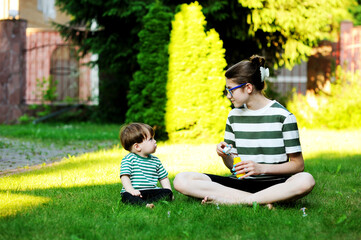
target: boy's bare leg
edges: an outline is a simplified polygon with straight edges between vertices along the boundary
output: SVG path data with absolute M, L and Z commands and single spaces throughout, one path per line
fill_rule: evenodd
M 202 203 L 238 204 L 245 204 L 250 205 L 254 202 L 261 204 L 265 204 L 296 199 L 308 194 L 312 189 L 315 183 L 313 177 L 307 173 L 298 173 L 291 177 L 284 183 L 278 184 L 253 194 L 224 186 L 220 184 L 211 181 L 211 180 L 207 175 L 199 173 L 189 172 L 181 173 L 177 175 L 173 183 L 176 190 L 186 195 L 203 199 Z

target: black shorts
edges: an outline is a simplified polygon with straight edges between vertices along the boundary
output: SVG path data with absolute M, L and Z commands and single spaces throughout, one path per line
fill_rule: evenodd
M 240 179 L 229 177 L 220 176 L 211 174 L 205 174 L 210 177 L 212 181 L 228 187 L 240 190 L 251 193 L 254 193 L 280 183 L 284 183 L 290 176 L 280 176 L 279 178 L 275 179 Z
M 142 198 L 138 196 L 134 196 L 128 192 L 125 192 L 121 193 L 123 203 L 127 203 L 141 205 L 149 203 L 151 203 L 162 200 L 171 201 L 172 201 L 173 195 L 172 191 L 170 189 L 158 188 L 159 189 L 154 189 L 140 190 L 140 192 L 142 196 Z

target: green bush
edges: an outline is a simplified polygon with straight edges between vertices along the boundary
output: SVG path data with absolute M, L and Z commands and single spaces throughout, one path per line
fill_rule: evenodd
M 318 95 L 312 94 L 307 94 L 306 96 L 294 95 L 293 99 L 287 104 L 288 109 L 296 116 L 300 127 L 311 128 L 345 129 L 352 129 L 361 128 L 361 99 L 359 96 L 361 91 L 360 72 L 352 73 L 343 71 L 339 65 L 336 71 L 336 78 L 335 82 L 331 84 L 331 89 L 330 94 L 322 93 Z
M 205 33 L 204 27 L 206 23 L 205 18 L 201 11 L 202 7 L 196 2 L 188 4 L 181 5 L 180 11 L 175 15 L 175 19 L 172 23 L 171 41 L 169 47 L 169 67 L 167 89 L 167 101 L 165 118 L 166 122 L 166 129 L 169 135 L 170 141 L 187 141 L 191 140 L 214 141 L 218 141 L 222 139 L 227 115 L 230 109 L 230 103 L 222 94 L 225 85 L 224 74 L 224 69 L 226 66 L 226 62 L 224 58 L 225 51 L 222 46 L 223 44 L 214 28 Z
M 164 120 L 166 100 L 166 89 L 168 66 L 168 48 L 171 22 L 173 15 L 170 10 L 159 3 L 155 3 L 150 9 L 148 13 L 143 19 L 144 27 L 138 34 L 140 41 L 140 51 L 137 58 L 141 69 L 134 74 L 134 78 L 130 85 L 130 90 L 127 96 L 129 108 L 126 115 L 127 122 L 143 122 L 152 126 L 156 129 L 157 136 L 161 138 L 165 136 L 165 120 Z

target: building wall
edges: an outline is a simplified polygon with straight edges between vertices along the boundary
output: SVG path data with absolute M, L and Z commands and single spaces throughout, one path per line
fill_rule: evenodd
M 9 14 L 9 10 L 14 10 L 17 14 L 16 19 L 24 19 L 28 21 L 28 28 L 41 28 L 50 29 L 52 28 L 51 23 L 53 21 L 57 23 L 64 24 L 70 20 L 70 17 L 60 11 L 55 5 L 55 0 L 0 0 L 0 19 L 9 19 L 13 18 Z
M 38 10 L 38 1 L 40 0 L 19 0 L 19 15 L 21 19 L 26 19 L 28 22 L 28 28 L 52 28 L 51 24 L 51 20 L 57 23 L 64 24 L 70 20 L 70 17 L 59 11 L 58 8 L 54 7 L 55 14 L 56 18 L 47 17 L 46 15 L 46 11 L 44 11 Z M 43 1 L 47 1 L 48 3 L 55 2 L 55 0 L 41 0 Z
M 15 15 L 15 16 L 18 20 L 18 15 L 17 17 L 19 10 L 19 0 L 0 0 L 0 20 L 3 19 L 9 19 L 13 17 L 10 15 Z M 10 14 L 10 9 L 13 12 L 11 13 Z

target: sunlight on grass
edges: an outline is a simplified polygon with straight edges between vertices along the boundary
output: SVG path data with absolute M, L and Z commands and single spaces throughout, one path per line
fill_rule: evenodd
M 33 171 L 2 177 L 0 179 L 0 217 L 12 215 L 22 211 L 30 207 L 39 205 L 48 202 L 51 198 L 34 196 L 33 192 L 40 190 L 65 189 L 87 186 L 97 186 L 120 183 L 119 174 L 121 160 L 128 152 L 115 145 L 114 148 L 109 150 L 103 150 L 91 153 L 87 153 L 76 157 L 70 156 L 59 163 Z M 224 166 L 221 158 L 217 156 L 215 149 L 217 144 L 180 144 L 158 143 L 158 147 L 155 155 L 158 156 L 169 173 L 171 180 L 178 172 L 191 171 L 210 173 L 223 175 L 229 174 L 229 170 Z M 307 167 L 307 159 L 324 153 L 326 161 L 328 154 L 333 153 L 340 155 L 361 154 L 360 140 L 361 131 L 344 131 L 340 132 L 326 131 L 314 131 L 301 130 L 301 139 Z
M 46 167 L 39 170 L 0 178 L 0 190 L 10 190 L 21 191 L 35 189 L 48 189 L 56 187 L 69 188 L 80 186 L 88 186 L 117 183 L 120 183 L 119 175 L 121 160 L 127 153 L 125 150 L 121 149 L 116 146 L 113 149 L 84 154 L 77 157 L 71 156 L 59 163 L 51 167 Z M 172 178 L 179 172 L 188 171 L 206 172 L 218 174 L 224 174 L 229 172 L 224 166 L 221 159 L 215 154 L 215 145 L 211 144 L 207 145 L 169 145 L 160 143 L 156 154 L 161 160 Z
M 222 174 L 230 174 L 229 169 L 225 167 L 222 160 L 216 153 L 216 144 L 204 144 L 200 145 L 182 144 L 171 145 L 165 144 L 160 144 L 157 150 L 156 154 L 160 159 L 167 170 L 171 176 L 175 176 L 178 172 L 191 171 L 209 173 L 224 175 Z
M 346 130 L 342 131 L 330 130 L 308 130 L 302 129 L 300 131 L 301 141 L 303 153 L 306 157 L 312 157 L 318 154 L 322 153 L 326 154 L 335 153 L 345 155 L 361 154 L 361 130 Z
M 34 196 L 25 195 L 21 194 L 16 194 L 7 192 L 5 193 L 0 193 L 1 204 L 0 205 L 0 217 L 4 217 L 14 215 L 20 212 L 22 212 L 32 207 L 35 207 L 48 202 L 52 200 L 50 198 Z
M 8 190 L 19 191 L 35 189 L 47 189 L 56 187 L 69 188 L 77 186 L 85 186 L 120 183 L 119 174 L 121 160 L 128 152 L 116 146 L 113 149 L 94 152 L 81 155 L 77 157 L 71 156 L 61 162 L 50 167 L 46 167 L 39 170 L 29 172 L 0 178 L 0 190 Z M 224 175 L 230 172 L 224 165 L 221 158 L 215 152 L 216 144 L 178 144 L 158 143 L 158 147 L 155 154 L 160 159 L 172 178 L 179 172 L 192 171 L 210 173 Z M 336 153 L 344 155 L 357 154 L 361 153 L 361 138 L 360 140 L 361 131 L 342 131 L 338 132 L 330 131 L 313 131 L 302 130 L 301 135 L 302 147 L 306 159 L 321 153 Z
M 120 183 L 119 175 L 121 160 L 128 152 L 116 146 L 113 149 L 84 154 L 77 157 L 71 156 L 59 163 L 52 166 L 25 173 L 7 176 L 0 178 L 0 191 L 4 193 L 0 194 L 1 216 L 8 216 L 22 211 L 30 206 L 37 206 L 48 201 L 50 199 L 23 194 L 25 191 L 30 192 L 42 189 L 44 190 L 73 188 L 84 186 L 91 186 Z M 195 145 L 172 145 L 164 143 L 159 143 L 156 154 L 161 160 L 169 173 L 169 177 L 173 178 L 178 172 L 189 171 L 204 172 L 218 174 L 228 174 L 229 172 L 215 152 L 215 144 Z
M 50 167 L 46 167 L 39 170 L 29 172 L 0 178 L 0 190 L 12 190 L 21 191 L 35 189 L 63 188 L 69 188 L 79 186 L 84 186 L 118 182 L 119 177 L 118 176 L 119 168 L 122 156 L 122 150 L 115 148 L 107 151 L 102 150 L 97 152 L 84 154 L 77 157 L 71 156 L 61 162 Z

